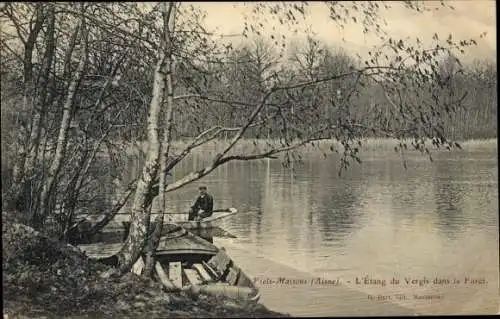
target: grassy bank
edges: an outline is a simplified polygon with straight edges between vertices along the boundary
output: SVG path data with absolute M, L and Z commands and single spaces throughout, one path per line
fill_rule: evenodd
M 147 278 L 137 276 L 131 273 L 121 277 L 113 276 L 112 268 L 89 259 L 75 247 L 63 245 L 32 229 L 19 223 L 12 215 L 2 213 L 3 253 L 3 306 L 4 318 L 62 318 L 164 318 L 209 317 L 213 318 L 228 317 L 280 317 L 286 315 L 271 311 L 261 305 L 227 299 L 223 299 L 201 294 L 195 295 L 183 292 L 171 293 L 163 291 L 161 284 Z

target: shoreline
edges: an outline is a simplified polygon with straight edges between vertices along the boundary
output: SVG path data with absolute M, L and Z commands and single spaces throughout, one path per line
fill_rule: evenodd
M 172 292 L 165 291 L 162 284 L 146 277 L 138 276 L 130 272 L 122 276 L 113 276 L 112 268 L 89 258 L 80 250 L 74 246 L 62 244 L 46 235 L 18 222 L 15 213 L 2 213 L 3 251 L 2 269 L 3 267 L 4 318 L 38 318 L 42 317 L 55 318 L 61 317 L 70 318 L 134 318 L 207 317 L 213 318 L 230 317 L 286 317 L 290 315 L 268 309 L 261 303 L 250 302 L 224 297 L 218 297 L 200 293 L 196 294 L 188 291 Z
M 360 152 L 373 151 L 394 151 L 394 147 L 398 146 L 400 141 L 396 139 L 386 138 L 370 138 L 361 138 L 362 144 L 360 148 Z M 229 153 L 239 153 L 242 151 L 258 151 L 268 146 L 268 144 L 277 145 L 280 143 L 278 139 L 241 139 L 233 148 Z M 473 139 L 457 140 L 463 150 L 469 148 L 497 147 L 498 138 Z M 229 144 L 229 140 L 221 139 L 216 139 L 192 150 L 190 154 L 205 153 L 217 153 Z M 341 152 L 342 146 L 340 142 L 334 139 L 315 142 L 313 146 L 309 144 L 300 147 L 299 150 L 306 151 L 310 151 L 315 150 L 319 151 L 323 150 L 332 152 L 328 149 L 332 146 L 336 148 Z M 122 145 L 127 155 L 136 155 L 145 154 L 147 145 L 146 141 L 137 141 L 133 142 L 127 142 Z M 184 149 L 188 144 L 189 140 L 175 140 L 172 144 L 173 150 L 180 151 Z M 427 139 L 425 143 L 429 143 L 429 149 L 432 151 L 448 151 L 443 147 L 438 149 L 432 145 L 431 139 Z M 411 148 L 411 140 L 407 140 L 408 146 L 407 152 L 419 152 Z

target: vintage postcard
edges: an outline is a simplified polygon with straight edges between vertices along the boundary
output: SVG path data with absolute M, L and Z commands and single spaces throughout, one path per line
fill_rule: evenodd
M 467 1 L 111 2 L 9 2 L 0 4 L 1 71 L 2 222 L 4 318 L 129 318 L 407 316 L 432 315 L 499 314 L 499 252 L 496 25 L 494 1 Z

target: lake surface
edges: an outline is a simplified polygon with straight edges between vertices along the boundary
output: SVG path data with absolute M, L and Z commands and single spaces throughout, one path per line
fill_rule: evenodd
M 272 309 L 296 315 L 363 315 L 410 314 L 498 313 L 499 307 L 498 163 L 496 141 L 487 147 L 467 147 L 459 151 L 435 153 L 433 163 L 420 154 L 407 154 L 407 171 L 403 166 L 400 156 L 393 151 L 366 152 L 362 155 L 363 165 L 355 164 L 339 177 L 336 157 L 323 158 L 320 154 L 310 153 L 303 163 L 294 165 L 293 171 L 283 167 L 279 161 L 235 162 L 219 168 L 212 174 L 169 195 L 171 211 L 186 211 L 197 195 L 197 187 L 204 183 L 215 199 L 216 208 L 237 207 L 238 214 L 220 222 L 220 226 L 238 238 L 215 239 L 215 244 L 223 245 L 243 269 L 256 280 L 262 291 L 262 302 Z M 195 156 L 174 171 L 172 179 L 180 178 L 186 173 L 207 163 L 207 158 Z M 404 279 L 421 281 L 407 283 Z M 320 276 L 323 281 L 313 281 Z M 401 281 L 390 283 L 393 278 Z M 131 174 L 138 173 L 134 167 Z

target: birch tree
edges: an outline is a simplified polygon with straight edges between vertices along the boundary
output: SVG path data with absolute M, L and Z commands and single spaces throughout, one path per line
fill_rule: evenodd
M 115 21 L 119 24 L 127 20 L 119 15 L 121 9 L 125 8 L 129 19 L 139 15 L 134 6 L 121 7 L 102 4 L 83 4 L 76 7 L 60 3 L 43 5 L 8 4 L 2 8 L 2 21 L 7 27 L 2 30 L 2 56 L 8 59 L 11 71 L 19 67 L 23 84 L 23 109 L 27 114 L 19 114 L 20 122 L 24 122 L 25 130 L 17 130 L 20 151 L 16 156 L 13 180 L 3 205 L 28 217 L 27 222 L 40 227 L 47 217 L 62 224 L 61 232 L 67 232 L 76 210 L 81 210 L 82 206 L 95 207 L 90 202 L 96 195 L 96 180 L 100 177 L 90 173 L 105 145 L 109 152 L 120 147 L 111 141 L 116 138 L 117 128 L 124 127 L 116 122 L 128 119 L 142 119 L 127 114 L 127 110 L 135 111 L 143 105 L 143 100 L 135 92 L 140 92 L 141 87 L 134 87 L 135 91 L 133 97 L 128 89 L 121 88 L 116 79 L 124 70 L 132 72 L 124 65 L 133 63 L 136 71 L 149 64 L 144 54 L 140 60 L 129 54 L 137 47 L 142 30 L 140 25 L 128 31 L 128 38 L 116 32 L 116 26 L 109 26 L 109 21 Z M 116 207 L 112 208 L 103 221 L 109 221 L 124 203 L 120 198 Z M 17 72 L 10 72 L 10 80 L 16 81 Z M 13 99 L 4 100 L 4 90 L 2 90 L 2 106 Z M 128 189 L 123 198 L 128 198 L 133 189 Z M 2 84 L 10 84 L 2 78 Z M 94 19 L 97 15 L 103 19 Z
M 309 51 L 296 53 L 307 59 L 295 61 L 303 68 L 295 68 L 280 60 L 289 42 L 285 35 L 265 29 L 263 21 L 267 15 L 274 24 L 282 24 L 292 31 L 302 27 L 309 12 L 307 2 L 277 3 L 260 2 L 247 5 L 253 8 L 242 23 L 243 37 L 269 37 L 270 46 L 234 52 L 232 38 L 206 30 L 203 24 L 203 12 L 192 3 L 157 3 L 144 8 L 134 3 L 83 4 L 76 7 L 64 4 L 26 5 L 30 14 L 24 32 L 20 12 L 12 14 L 18 8 L 9 4 L 2 9 L 2 17 L 9 20 L 13 28 L 9 36 L 22 41 L 23 55 L 8 41 L 2 41 L 2 50 L 23 66 L 23 82 L 30 88 L 31 51 L 43 62 L 36 69 L 38 99 L 28 109 L 40 118 L 42 129 L 40 135 L 37 120 L 29 121 L 23 163 L 34 158 L 41 167 L 39 188 L 36 192 L 34 223 L 40 225 L 62 205 L 66 232 L 76 209 L 74 203 L 85 198 L 89 203 L 94 199 L 85 197 L 85 189 L 97 197 L 98 173 L 90 174 L 90 166 L 107 166 L 123 148 L 119 136 L 145 138 L 147 143 L 144 166 L 135 180 L 124 186 L 123 193 L 112 207 L 101 212 L 102 218 L 89 233 L 94 233 L 108 222 L 130 199 L 130 228 L 121 250 L 115 257 L 122 272 L 126 272 L 145 250 L 149 269 L 154 263 L 154 254 L 167 205 L 167 194 L 198 180 L 229 162 L 281 158 L 286 163 L 308 145 L 317 146 L 319 142 L 327 143 L 332 151 L 340 153 L 339 174 L 354 161 L 361 162 L 359 155 L 363 137 L 370 133 L 399 140 L 398 152 L 404 157 L 405 150 L 412 147 L 430 156 L 432 147 L 459 147 L 444 131 L 443 111 L 452 113 L 463 105 L 465 91 L 445 101 L 439 75 L 440 57 L 449 53 L 459 58 L 466 47 L 476 44 L 474 39 L 441 40 L 434 36 L 435 45 L 425 46 L 421 40 L 411 41 L 393 38 L 384 31 L 383 10 L 393 3 L 364 1 L 360 2 L 330 2 L 320 3 L 329 15 L 332 24 L 341 27 L 352 21 L 366 33 L 379 38 L 381 45 L 370 50 L 368 58 L 358 63 L 334 59 L 326 53 L 317 55 L 322 47 L 311 41 Z M 217 142 L 219 151 L 206 164 L 168 183 L 165 177 L 194 150 L 210 142 Z M 355 110 L 366 106 L 361 99 L 351 101 L 350 96 L 361 95 L 368 84 L 383 92 L 384 106 L 377 121 L 358 115 Z M 324 117 L 324 103 L 336 103 L 336 86 L 342 86 L 343 111 L 334 117 Z M 259 146 L 241 151 L 237 146 L 247 139 L 266 137 L 270 129 L 276 138 L 262 140 Z M 189 131 L 183 148 L 173 148 L 173 140 L 187 127 Z M 407 1 L 395 4 L 420 12 L 426 9 L 424 3 Z M 235 121 L 223 122 L 217 116 L 221 111 L 234 110 Z M 158 218 L 153 236 L 150 207 Z M 95 154 L 107 149 L 109 156 L 105 159 Z M 47 65 L 51 66 L 47 80 L 42 77 Z M 247 56 L 249 61 L 234 60 Z M 266 55 L 273 50 L 278 56 Z M 32 97 L 23 90 L 23 97 Z M 36 141 L 38 151 L 31 146 Z
M 397 89 L 402 91 L 412 86 L 419 87 L 431 85 L 436 82 L 437 59 L 433 52 L 449 52 L 459 48 L 455 42 L 426 49 L 407 48 L 404 41 L 385 37 L 377 22 L 379 18 L 376 14 L 378 4 L 369 3 L 353 4 L 364 8 L 364 17 L 360 23 L 367 32 L 371 29 L 387 41 L 366 63 L 346 69 L 331 70 L 311 78 L 288 78 L 285 73 L 275 73 L 261 94 L 254 102 L 220 95 L 213 95 L 213 91 L 198 83 L 184 83 L 182 94 L 176 95 L 176 89 L 169 89 L 169 75 L 176 82 L 176 74 L 171 67 L 171 56 L 196 69 L 204 69 L 197 61 L 220 63 L 216 55 L 206 49 L 209 37 L 203 29 L 199 29 L 198 20 L 186 18 L 195 16 L 195 9 L 182 10 L 183 4 L 172 4 L 162 7 L 162 27 L 160 32 L 162 40 L 158 50 L 159 57 L 154 74 L 153 90 L 148 117 L 148 148 L 145 165 L 138 181 L 131 212 L 130 232 L 118 257 L 121 271 L 127 271 L 142 252 L 151 230 L 148 207 L 155 196 L 160 195 L 159 214 L 166 212 L 164 194 L 176 190 L 209 174 L 218 167 L 232 161 L 245 161 L 266 158 L 274 158 L 278 155 L 295 152 L 303 146 L 321 141 L 332 141 L 332 149 L 337 147 L 334 141 L 339 141 L 342 148 L 339 171 L 346 169 L 352 159 L 359 161 L 359 147 L 363 133 L 370 131 L 402 140 L 401 150 L 407 139 L 413 139 L 413 146 L 417 149 L 424 151 L 426 138 L 431 139 L 435 146 L 445 145 L 453 148 L 456 144 L 441 135 L 435 136 L 439 129 L 438 116 L 433 111 L 435 107 L 430 100 L 427 109 L 417 108 L 426 115 L 423 121 L 417 122 L 408 118 L 415 106 L 403 100 L 397 102 L 391 116 L 395 116 L 404 124 L 396 129 L 365 122 L 346 113 L 344 118 L 318 120 L 318 109 L 309 105 L 300 105 L 294 97 L 302 94 L 303 90 L 334 81 L 346 83 L 348 92 L 356 92 L 365 79 L 372 79 L 386 88 L 386 83 L 398 83 Z M 184 103 L 203 104 L 208 106 L 223 103 L 234 106 L 245 107 L 248 113 L 242 122 L 230 127 L 218 125 L 203 128 L 183 149 L 170 152 L 170 130 L 180 124 L 171 117 L 176 106 Z M 215 140 L 227 133 L 230 138 L 208 164 L 166 185 L 164 177 L 194 149 L 210 141 Z M 235 151 L 235 146 L 248 137 L 252 128 L 264 127 L 268 125 L 278 128 L 281 134 L 280 140 L 266 141 L 265 147 L 240 153 Z M 270 5 L 259 3 L 254 11 L 258 14 L 263 10 L 270 10 L 272 15 L 291 25 L 300 23 L 298 16 L 307 14 L 304 4 L 282 4 Z M 345 4 L 327 4 L 334 22 L 342 24 L 350 15 L 341 8 Z M 165 104 L 166 128 L 162 144 L 159 137 L 161 105 Z M 178 26 L 183 17 L 186 21 L 182 26 L 192 28 L 187 32 Z M 261 35 L 258 25 L 251 25 L 255 34 Z M 418 5 L 406 4 L 415 10 L 421 10 Z M 176 39 L 171 47 L 167 45 L 172 38 Z M 397 53 L 389 55 L 388 49 Z M 394 89 L 387 94 L 398 93 Z M 312 127 L 307 131 L 300 127 Z M 206 67 L 203 74 L 209 74 Z M 461 103 L 460 99 L 452 103 Z M 461 42 L 466 46 L 471 43 Z M 336 11 L 341 10 L 341 16 Z

